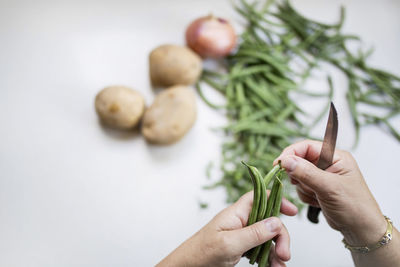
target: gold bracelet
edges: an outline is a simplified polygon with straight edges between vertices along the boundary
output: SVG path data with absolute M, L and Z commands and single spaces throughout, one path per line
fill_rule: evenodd
M 364 253 L 364 254 L 377 249 L 383 246 L 388 244 L 392 239 L 393 221 L 392 223 L 391 219 L 386 216 L 384 216 L 387 222 L 387 229 L 385 233 L 381 239 L 375 244 L 368 246 L 359 246 L 361 247 L 356 246 L 352 246 L 347 243 L 344 238 L 342 241 L 344 244 L 345 248 L 346 248 L 353 252 Z

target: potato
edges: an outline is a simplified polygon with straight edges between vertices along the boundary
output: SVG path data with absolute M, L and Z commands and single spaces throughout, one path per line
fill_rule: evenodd
M 111 127 L 122 129 L 130 129 L 136 126 L 140 120 L 144 112 L 145 107 L 145 103 L 144 99 L 140 93 L 134 90 L 124 86 L 111 86 L 105 88 L 98 93 L 95 100 L 95 105 L 96 111 L 103 123 Z
M 151 52 L 149 58 L 150 76 L 153 86 L 163 86 L 186 85 L 190 85 L 195 83 L 201 75 L 202 67 L 202 61 L 200 57 L 190 49 L 186 47 L 174 45 L 163 45 L 158 47 Z
M 196 119 L 196 108 L 195 95 L 192 89 L 185 86 L 173 86 L 157 95 L 153 103 L 146 111 L 143 118 L 142 129 L 142 133 L 148 142 L 156 144 L 171 144 L 176 142 L 182 138 L 190 129 L 193 125 Z

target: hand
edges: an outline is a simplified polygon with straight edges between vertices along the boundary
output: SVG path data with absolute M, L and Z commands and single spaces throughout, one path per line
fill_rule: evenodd
M 301 200 L 313 206 L 320 207 L 327 220 L 329 225 L 343 234 L 348 243 L 355 245 L 375 244 L 385 233 L 387 224 L 378 205 L 370 191 L 356 163 L 351 154 L 345 151 L 337 150 L 335 152 L 332 165 L 324 171 L 315 166 L 318 160 L 320 154 L 322 143 L 308 140 L 297 143 L 286 148 L 279 157 L 275 160 L 274 164 L 278 164 L 279 159 L 289 175 L 293 184 L 295 184 L 299 196 Z
M 290 260 L 289 235 L 279 218 L 273 217 L 267 219 L 256 223 L 250 226 L 246 226 L 252 205 L 253 197 L 253 192 L 249 192 L 244 195 L 235 203 L 218 214 L 205 226 L 193 236 L 186 241 L 161 262 L 157 265 L 158 267 L 171 266 L 211 266 L 215 267 L 224 266 L 234 266 L 239 262 L 243 254 L 250 249 L 263 243 L 274 238 L 276 246 L 271 249 L 271 263 L 273 267 L 285 266 L 284 261 Z M 297 214 L 297 207 L 284 198 L 281 207 L 281 212 L 286 215 L 293 216 Z

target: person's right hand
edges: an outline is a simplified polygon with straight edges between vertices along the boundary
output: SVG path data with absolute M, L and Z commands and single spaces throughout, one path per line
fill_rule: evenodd
M 324 170 L 318 169 L 315 165 L 317 162 L 320 154 L 322 143 L 315 141 L 306 140 L 292 145 L 286 148 L 278 158 L 273 162 L 276 164 L 281 160 L 281 166 L 285 168 L 293 184 L 295 184 L 298 193 L 301 200 L 313 206 L 320 207 L 330 226 L 343 234 L 347 242 L 353 245 L 362 245 L 375 243 L 382 237 L 386 230 L 387 224 L 378 205 L 370 191 L 353 157 L 347 151 L 336 150 L 334 156 L 333 163 L 328 169 Z

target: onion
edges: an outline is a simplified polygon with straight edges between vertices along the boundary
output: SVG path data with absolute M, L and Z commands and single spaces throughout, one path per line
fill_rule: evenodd
M 234 30 L 230 23 L 227 20 L 210 15 L 205 17 L 201 17 L 193 21 L 186 30 L 186 41 L 188 46 L 202 57 L 204 58 L 209 57 L 214 58 L 218 58 L 226 56 L 234 49 L 236 42 L 236 35 Z

